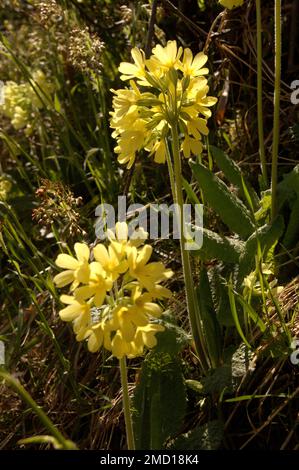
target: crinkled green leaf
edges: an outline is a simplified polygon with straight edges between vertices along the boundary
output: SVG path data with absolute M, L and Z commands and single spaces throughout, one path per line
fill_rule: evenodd
M 212 172 L 203 165 L 199 163 L 191 163 L 191 167 L 194 175 L 199 183 L 200 188 L 203 192 L 205 201 L 216 211 L 226 225 L 230 228 L 232 232 L 239 234 L 241 237 L 246 238 L 252 234 L 255 228 L 251 213 L 239 198 L 228 188 L 226 184 L 222 181 Z
M 179 431 L 185 415 L 186 405 L 186 394 L 184 378 L 182 373 L 181 362 L 178 352 L 185 343 L 186 337 L 182 335 L 181 330 L 173 325 L 168 325 L 169 327 L 164 332 L 157 334 L 158 344 L 156 348 L 148 354 L 142 365 L 139 382 L 135 389 L 133 401 L 133 419 L 135 435 L 136 449 L 162 449 L 168 439 Z
M 217 450 L 221 445 L 223 438 L 223 423 L 219 420 L 214 420 L 202 425 L 198 426 L 194 429 L 185 434 L 180 436 L 171 444 L 170 448 L 176 450 Z

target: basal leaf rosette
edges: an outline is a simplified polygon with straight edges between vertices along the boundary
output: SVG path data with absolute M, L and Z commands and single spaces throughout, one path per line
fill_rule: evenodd
M 152 157 L 156 163 L 165 163 L 167 152 L 167 140 L 170 134 L 171 126 L 175 124 L 179 126 L 181 141 L 181 149 L 185 158 L 202 153 L 202 135 L 208 135 L 207 121 L 211 115 L 210 108 L 217 102 L 216 98 L 208 95 L 209 91 L 208 81 L 205 76 L 210 72 L 205 66 L 208 58 L 202 51 L 194 56 L 190 49 L 178 48 L 176 41 L 169 41 L 165 47 L 158 45 L 153 48 L 151 57 L 147 60 L 143 51 L 136 48 L 132 49 L 131 53 L 134 63 L 122 62 L 119 67 L 121 79 L 129 84 L 127 88 L 114 90 L 113 107 L 111 114 L 111 126 L 114 130 L 112 136 L 118 141 L 114 151 L 118 154 L 118 161 L 130 168 L 133 164 L 138 153 L 144 150 Z
M 152 247 L 145 243 L 148 234 L 142 230 L 135 231 L 133 237 L 129 238 L 127 224 L 117 222 L 115 233 L 109 232 L 109 240 L 107 246 L 102 242 L 93 248 L 92 257 L 94 261 L 90 261 L 91 255 L 89 248 L 85 243 L 76 243 L 74 247 L 75 256 L 63 253 L 58 255 L 56 262 L 57 266 L 65 270 L 53 277 L 55 284 L 60 288 L 70 285 L 69 295 L 63 294 L 60 299 L 66 306 L 59 313 L 61 319 L 72 324 L 77 341 L 87 341 L 89 351 L 96 352 L 103 346 L 119 359 L 125 356 L 130 358 L 142 355 L 145 348 L 153 348 L 156 344 L 156 333 L 165 330 L 159 319 L 164 311 L 156 301 L 171 297 L 171 291 L 161 284 L 172 276 L 172 271 L 166 268 L 162 262 L 151 262 Z

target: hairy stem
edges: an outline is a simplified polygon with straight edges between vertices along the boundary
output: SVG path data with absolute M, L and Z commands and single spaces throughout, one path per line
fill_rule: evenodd
M 170 180 L 171 188 L 172 193 L 173 201 L 176 205 L 177 201 L 177 198 L 175 181 L 173 167 L 167 139 L 165 138 L 166 157 L 168 168 L 169 176 Z
M 203 332 L 198 303 L 196 299 L 190 260 L 189 252 L 185 247 L 184 214 L 181 166 L 178 131 L 176 124 L 173 124 L 171 129 L 172 139 L 172 149 L 174 164 L 175 193 L 173 196 L 175 201 L 178 205 L 178 211 L 180 235 L 180 244 L 184 279 L 185 283 L 187 306 L 193 338 L 198 355 L 203 371 L 208 370 L 208 356 L 205 350 L 205 340 Z
M 128 450 L 135 450 L 135 446 L 133 429 L 132 422 L 130 407 L 130 401 L 128 389 L 127 372 L 126 358 L 124 357 L 119 360 L 120 366 L 120 370 L 121 380 L 123 399 L 123 407 L 125 420 L 127 443 Z

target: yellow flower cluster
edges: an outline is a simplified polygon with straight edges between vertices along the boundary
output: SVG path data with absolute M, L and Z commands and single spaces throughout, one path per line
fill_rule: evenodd
M 230 9 L 232 9 L 243 5 L 244 1 L 245 0 L 219 0 L 219 3 L 224 7 Z
M 178 125 L 182 136 L 181 150 L 187 159 L 192 154 L 199 155 L 202 151 L 201 135 L 208 135 L 207 121 L 211 114 L 210 108 L 217 102 L 216 98 L 208 96 L 209 88 L 207 80 L 204 76 L 210 71 L 205 67 L 208 57 L 201 51 L 194 58 L 190 49 L 178 48 L 176 41 L 169 41 L 165 47 L 158 45 L 153 49 L 151 57 L 147 60 L 143 51 L 133 47 L 131 52 L 134 64 L 124 62 L 120 64 L 119 69 L 123 81 L 129 80 L 130 88 L 120 89 L 116 91 L 112 90 L 114 94 L 111 126 L 114 130 L 112 136 L 117 139 L 117 145 L 115 151 L 118 155 L 119 162 L 130 168 L 133 164 L 137 153 L 144 149 L 154 156 L 155 163 L 164 163 L 166 159 L 167 145 L 166 140 L 172 125 Z
M 25 134 L 30 134 L 32 130 L 32 124 L 34 120 L 36 111 L 43 108 L 45 104 L 49 104 L 54 89 L 53 85 L 48 82 L 45 75 L 40 69 L 32 73 L 31 83 L 18 84 L 12 81 L 8 81 L 4 86 L 4 101 L 2 105 L 0 105 L 0 111 L 11 120 L 12 126 L 17 130 L 21 129 L 26 127 Z
M 3 176 L 1 177 L 0 178 L 0 201 L 6 201 L 8 195 L 12 188 L 12 184 L 11 181 L 4 176 Z
M 160 262 L 149 262 L 152 252 L 152 246 L 143 244 L 148 234 L 142 230 L 136 231 L 134 238 L 128 238 L 128 224 L 118 222 L 114 233 L 109 232 L 109 243 L 108 248 L 102 243 L 95 246 L 93 250 L 93 257 L 94 261 L 90 262 L 90 251 L 87 245 L 83 243 L 76 243 L 74 247 L 76 257 L 65 254 L 59 254 L 56 260 L 56 265 L 65 270 L 55 276 L 54 281 L 58 288 L 71 284 L 70 291 L 71 295 L 61 295 L 61 301 L 68 305 L 58 313 L 63 321 L 72 322 L 77 341 L 87 340 L 88 348 L 91 352 L 96 352 L 103 346 L 119 359 L 125 356 L 130 357 L 135 357 L 143 354 L 145 347 L 151 348 L 156 345 L 155 333 L 165 330 L 162 325 L 152 320 L 159 318 L 162 313 L 162 308 L 153 300 L 171 297 L 171 292 L 160 283 L 171 277 L 173 273 Z

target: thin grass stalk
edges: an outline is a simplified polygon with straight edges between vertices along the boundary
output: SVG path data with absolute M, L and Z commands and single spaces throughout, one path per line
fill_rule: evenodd
M 259 150 L 260 160 L 262 175 L 262 183 L 263 189 L 266 189 L 268 185 L 267 176 L 267 172 L 265 152 L 264 139 L 263 116 L 263 112 L 262 89 L 263 88 L 262 81 L 262 75 L 263 71 L 262 66 L 262 30 L 261 7 L 261 0 L 256 0 L 256 11 L 257 33 L 257 106 L 258 128 Z
M 50 434 L 56 439 L 63 449 L 68 450 L 74 450 L 77 448 L 73 442 L 66 439 L 64 437 L 57 428 L 47 416 L 41 408 L 33 399 L 30 395 L 20 383 L 13 377 L 9 374 L 5 372 L 0 372 L 0 378 L 4 380 L 7 384 L 13 388 L 28 405 L 38 417 Z
M 281 70 L 281 0 L 275 0 L 275 77 L 274 100 L 274 108 L 273 131 L 272 157 L 271 180 L 271 193 L 272 197 L 271 210 L 271 218 L 274 219 L 277 213 L 277 180 L 278 158 L 278 153 L 280 133 L 280 92 Z

